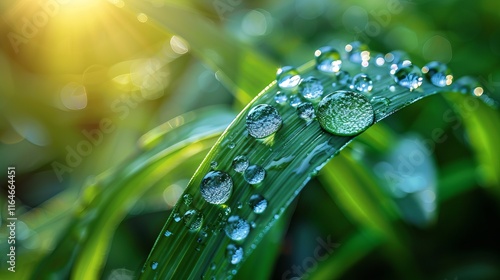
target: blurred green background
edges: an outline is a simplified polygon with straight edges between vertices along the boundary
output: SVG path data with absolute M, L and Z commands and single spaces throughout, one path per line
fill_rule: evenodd
M 1 22 L 0 81 L 0 171 L 15 165 L 18 226 L 18 272 L 14 278 L 6 270 L 6 195 L 1 196 L 1 279 L 25 278 L 45 255 L 51 252 L 78 211 L 93 195 L 87 189 L 100 173 L 112 170 L 141 151 L 136 141 L 146 132 L 179 115 L 197 109 L 217 105 L 236 115 L 274 76 L 279 65 L 299 65 L 312 59 L 314 50 L 323 45 L 341 46 L 354 40 L 361 40 L 374 50 L 384 53 L 397 49 L 407 52 L 417 66 L 435 60 L 447 63 L 457 78 L 466 75 L 475 76 L 489 95 L 500 100 L 500 4 L 494 0 L 471 1 L 397 1 L 328 1 L 324 0 L 258 1 L 214 0 L 202 1 L 76 0 L 8 1 L 0 3 Z M 448 139 L 436 145 L 429 164 L 431 171 L 423 171 L 434 184 L 436 205 L 424 222 L 410 218 L 395 222 L 412 261 L 411 267 L 398 261 L 398 255 L 371 233 L 365 232 L 323 186 L 332 183 L 327 172 L 311 181 L 296 201 L 285 235 L 276 237 L 277 254 L 267 266 L 269 278 L 277 279 L 312 255 L 317 245 L 317 238 L 331 238 L 348 252 L 337 257 L 342 265 L 327 261 L 318 265 L 311 279 L 500 279 L 500 245 L 497 226 L 500 215 L 499 170 L 489 164 L 484 155 L 498 151 L 478 148 L 469 135 L 477 131 L 458 120 L 453 98 L 435 96 L 411 106 L 384 121 L 384 128 L 400 135 L 412 134 L 428 140 L 436 129 L 441 129 Z M 172 207 L 203 157 L 202 153 L 192 158 L 188 167 L 176 169 L 164 189 L 148 192 L 137 201 L 116 230 L 102 274 L 102 279 L 126 279 L 140 269 Z M 362 141 L 354 143 L 349 153 L 374 179 L 378 161 Z M 492 123 L 485 138 L 500 137 L 498 115 L 479 119 Z M 237 278 L 251 279 L 251 269 L 243 269 Z M 154 14 L 140 9 L 145 1 L 154 6 Z M 2 183 L 2 192 L 6 193 L 6 178 Z M 406 202 L 399 201 L 403 213 Z

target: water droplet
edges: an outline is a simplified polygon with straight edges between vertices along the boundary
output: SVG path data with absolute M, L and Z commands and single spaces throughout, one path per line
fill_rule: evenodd
M 168 237 L 172 235 L 174 233 L 170 232 L 172 231 L 166 230 L 164 234 L 164 236 Z
M 242 209 L 243 205 L 241 202 L 238 202 L 237 204 L 237 208 L 240 209 Z
M 215 263 L 212 263 L 211 266 L 211 270 L 215 270 L 217 267 Z
M 451 74 L 451 70 L 447 66 L 445 63 L 434 61 L 427 64 L 422 68 L 422 72 L 429 81 L 434 85 L 439 87 L 443 87 L 449 85 L 451 85 L 453 78 Z
M 208 234 L 204 231 L 203 230 L 199 232 L 197 242 L 201 244 L 205 242 L 208 236 Z
M 477 96 L 481 96 L 483 94 L 484 90 L 479 82 L 476 78 L 469 76 L 463 76 L 454 82 L 452 87 L 455 91 L 466 94 L 473 94 Z
M 152 262 L 151 265 L 152 270 L 156 270 L 158 266 L 158 262 Z
M 375 64 L 378 66 L 383 66 L 385 64 L 385 60 L 383 55 L 379 54 L 377 56 L 376 54 L 375 60 Z
M 336 78 L 339 84 L 342 85 L 348 85 L 350 83 L 351 79 L 351 78 L 350 74 L 346 71 L 340 71 L 336 74 Z
M 274 98 L 275 102 L 282 105 L 287 103 L 288 99 L 287 94 L 281 91 L 278 91 L 275 96 Z
M 388 62 L 396 65 L 403 62 L 404 61 L 409 59 L 409 55 L 406 52 L 398 50 L 395 50 L 385 55 L 385 60 Z
M 201 228 L 203 221 L 203 214 L 199 213 L 196 209 L 192 209 L 185 212 L 183 219 L 186 226 L 190 231 L 195 231 Z
M 247 157 L 243 155 L 240 155 L 235 157 L 232 163 L 233 168 L 236 172 L 241 173 L 242 173 L 247 169 L 249 165 L 249 161 Z
M 261 183 L 264 179 L 266 174 L 266 172 L 264 168 L 258 165 L 251 165 L 245 170 L 244 174 L 244 178 L 248 183 L 253 185 Z
M 218 166 L 218 162 L 216 161 L 211 161 L 210 166 L 213 170 L 214 169 Z
M 187 207 L 188 206 L 192 203 L 193 199 L 192 195 L 188 194 L 184 194 L 183 197 L 184 203 Z
M 245 239 L 248 235 L 250 231 L 250 226 L 248 222 L 238 216 L 232 216 L 228 218 L 225 230 L 226 233 L 229 238 L 236 241 Z
M 182 218 L 179 214 L 180 213 L 174 213 L 173 217 L 175 222 L 180 222 Z
M 391 85 L 388 87 L 389 91 L 394 92 L 395 92 L 396 89 L 394 85 Z
M 362 43 L 358 41 L 356 41 L 346 45 L 345 47 L 346 53 L 347 51 L 348 58 L 351 62 L 359 64 L 362 64 L 363 61 L 368 61 L 370 57 L 369 54 L 367 45 Z
M 309 76 L 301 81 L 299 85 L 299 91 L 304 98 L 309 100 L 313 100 L 317 99 L 321 97 L 323 93 L 323 87 L 320 81 L 314 77 L 313 76 Z
M 251 196 L 249 200 L 249 204 L 252 209 L 254 213 L 259 214 L 263 213 L 264 211 L 267 207 L 268 203 L 267 201 L 262 195 L 258 194 L 255 194 Z
M 417 88 L 421 85 L 423 80 L 421 70 L 416 66 L 410 63 L 405 63 L 406 61 L 400 64 L 394 74 L 394 79 L 399 85 L 409 89 L 411 91 Z
M 317 69 L 323 72 L 328 73 L 335 73 L 339 71 L 342 65 L 342 62 L 340 54 L 337 50 L 329 46 L 319 48 L 314 54 L 316 59 L 316 65 Z
M 229 149 L 231 149 L 235 148 L 236 144 L 234 142 L 230 142 L 228 146 Z
M 222 214 L 226 216 L 229 216 L 230 215 L 232 211 L 230 207 L 226 205 L 223 205 L 222 208 Z
M 347 136 L 357 135 L 372 125 L 374 118 L 374 111 L 368 99 L 363 95 L 359 93 L 350 91 L 337 91 L 324 97 L 318 105 L 317 114 L 319 122 L 322 128 L 331 133 L 336 135 Z
M 304 120 L 309 121 L 315 118 L 315 111 L 312 103 L 308 102 L 304 102 L 297 107 L 297 112 L 299 117 Z
M 232 190 L 233 184 L 232 180 L 229 174 L 221 171 L 209 171 L 202 180 L 200 187 L 200 192 L 203 197 L 208 203 L 215 204 L 221 204 L 225 202 L 229 199 Z
M 385 113 L 389 107 L 389 106 L 391 102 L 389 98 L 382 96 L 373 96 L 370 101 L 373 105 L 374 109 L 375 107 L 379 107 L 376 111 L 381 113 Z
M 253 221 L 251 221 L 250 224 L 252 228 L 256 228 L 256 223 Z
M 292 95 L 294 96 L 290 96 L 290 104 L 292 107 L 296 107 L 302 103 L 302 102 L 299 96 L 297 95 Z
M 367 74 L 361 73 L 353 77 L 351 84 L 352 88 L 360 92 L 370 92 L 373 88 L 373 81 Z
M 236 246 L 232 244 L 229 244 L 227 247 L 226 252 L 227 250 L 227 256 L 232 264 L 238 264 L 243 258 L 244 252 L 242 247 Z
M 296 87 L 299 83 L 301 78 L 298 71 L 293 67 L 289 66 L 284 66 L 277 70 L 277 79 L 278 87 L 285 90 L 288 89 L 292 89 Z
M 277 109 L 272 106 L 265 104 L 261 104 L 252 108 L 249 112 L 246 119 L 246 124 L 248 132 L 251 136 L 258 139 L 267 137 L 273 134 L 281 127 L 282 123 L 282 119 L 277 110 Z

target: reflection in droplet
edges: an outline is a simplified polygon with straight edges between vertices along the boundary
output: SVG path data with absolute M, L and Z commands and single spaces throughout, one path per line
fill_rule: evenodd
M 275 133 L 281 127 L 282 123 L 282 119 L 277 110 L 272 106 L 265 104 L 261 104 L 252 108 L 249 112 L 246 118 L 246 125 L 249 135 L 253 137 L 258 139 L 265 138 Z
M 341 57 L 339 52 L 335 48 L 328 46 L 319 48 L 314 54 L 316 59 L 316 65 L 317 69 L 323 72 L 328 73 L 336 73 L 341 69 L 342 63 Z
M 279 68 L 277 72 L 277 79 L 278 87 L 285 90 L 289 90 L 295 88 L 299 83 L 301 78 L 298 71 L 293 67 L 291 66 L 284 66 L 280 68 Z

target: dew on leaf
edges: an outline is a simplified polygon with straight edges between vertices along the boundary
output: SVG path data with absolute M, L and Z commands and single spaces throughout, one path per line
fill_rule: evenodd
M 370 92 L 373 88 L 373 81 L 367 74 L 361 73 L 353 77 L 351 84 L 351 88 L 357 90 L 357 91 L 366 93 Z
M 277 79 L 278 87 L 285 90 L 289 90 L 295 88 L 299 83 L 301 78 L 298 71 L 293 67 L 291 66 L 284 66 L 280 68 L 279 68 L 277 72 Z
M 227 223 L 225 227 L 225 232 L 228 237 L 233 240 L 237 241 L 245 239 L 248 235 L 250 231 L 250 226 L 248 222 L 238 216 L 232 216 L 228 218 Z
M 325 46 L 320 48 L 316 50 L 314 54 L 316 59 L 316 68 L 321 71 L 325 73 L 336 73 L 341 69 L 342 63 L 341 57 L 339 52 L 334 48 L 329 46 Z
M 336 91 L 324 97 L 318 105 L 317 116 L 320 124 L 322 128 L 331 133 L 336 135 L 347 136 L 357 135 L 372 125 L 374 118 L 374 113 L 373 108 L 368 99 L 363 94 L 351 91 Z
M 439 87 L 443 87 L 449 85 L 451 85 L 453 78 L 451 71 L 445 63 L 434 61 L 427 64 L 422 68 L 422 72 L 429 81 L 434 85 Z
M 221 171 L 209 171 L 202 180 L 200 187 L 200 192 L 202 196 L 208 203 L 215 204 L 221 204 L 227 201 L 231 194 L 233 186 L 232 180 L 229 174 Z
M 253 185 L 261 183 L 264 179 L 266 174 L 266 172 L 264 168 L 258 165 L 250 165 L 244 172 L 244 178 L 248 183 Z
M 249 200 L 249 204 L 252 209 L 254 213 L 259 214 L 263 213 L 267 207 L 268 203 L 267 201 L 262 195 L 258 194 L 255 194 L 251 196 Z
M 239 173 L 243 173 L 248 167 L 249 165 L 249 161 L 247 157 L 243 155 L 239 155 L 234 158 L 232 164 L 234 170 Z
M 309 100 L 313 100 L 317 99 L 321 97 L 323 93 L 323 87 L 320 81 L 316 78 L 312 76 L 309 76 L 301 81 L 299 85 L 299 91 L 302 96 L 306 99 Z
M 259 139 L 267 137 L 273 134 L 281 127 L 282 123 L 282 119 L 277 110 L 277 109 L 272 106 L 265 104 L 261 104 L 252 108 L 249 112 L 246 119 L 246 125 L 248 133 L 253 137 Z
M 404 61 L 403 63 L 398 66 L 394 73 L 394 79 L 399 85 L 409 89 L 414 90 L 419 87 L 422 83 L 423 77 L 420 69 L 416 66 L 412 64 L 408 61 Z
M 229 260 L 231 264 L 236 264 L 240 263 L 243 258 L 244 252 L 242 247 L 237 246 L 233 244 L 229 244 L 226 249 L 226 253 Z
M 304 102 L 297 107 L 297 112 L 299 117 L 304 120 L 309 121 L 315 118 L 315 111 L 312 103 L 308 102 Z
M 183 217 L 184 223 L 188 229 L 188 230 L 193 231 L 200 229 L 203 223 L 203 214 L 194 209 L 189 209 L 191 210 L 186 211 Z

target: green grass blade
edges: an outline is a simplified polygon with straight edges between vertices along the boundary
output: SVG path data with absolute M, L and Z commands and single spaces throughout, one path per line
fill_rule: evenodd
M 244 248 L 246 258 L 269 230 L 313 175 L 330 159 L 354 138 L 331 135 L 322 130 L 316 121 L 307 125 L 305 121 L 299 118 L 294 108 L 290 106 L 277 106 L 273 98 L 278 89 L 274 81 L 260 93 L 239 115 L 227 129 L 207 156 L 189 183 L 185 193 L 194 199 L 188 203 L 179 202 L 161 232 L 170 231 L 173 235 L 166 237 L 160 234 L 143 269 L 141 278 L 146 279 L 197 279 L 204 277 L 230 278 L 241 264 L 231 265 L 227 259 L 225 249 L 231 242 L 223 233 L 223 226 L 227 219 L 224 213 L 228 206 L 232 210 L 231 215 L 237 215 L 248 221 L 255 222 L 256 227 L 251 230 L 247 238 L 239 244 Z M 387 86 L 395 84 L 387 65 L 379 67 L 372 64 L 362 71 L 373 77 L 381 76 L 374 83 L 374 89 L 371 96 L 385 96 L 391 101 L 388 109 L 381 103 L 374 103 L 375 119 L 379 121 L 398 110 L 407 106 L 420 99 L 444 90 L 426 82 L 417 90 L 411 92 L 405 88 L 396 86 L 394 91 L 389 91 Z M 245 119 L 250 109 L 257 104 L 269 104 L 277 107 L 283 119 L 283 126 L 270 141 L 262 141 L 249 137 L 246 130 Z M 207 204 L 200 194 L 199 189 L 202 178 L 213 168 L 212 161 L 219 164 L 214 168 L 231 174 L 235 188 L 231 198 L 224 206 Z M 252 164 L 258 164 L 266 168 L 267 174 L 262 186 L 255 187 L 247 185 L 241 174 L 235 172 L 230 165 L 236 155 L 246 155 Z M 338 84 L 332 88 L 334 78 L 320 73 L 315 69 L 314 62 L 310 62 L 299 68 L 302 77 L 313 76 L 317 77 L 327 91 L 347 88 Z M 200 212 L 204 221 L 200 231 L 190 232 L 183 221 L 175 220 L 174 215 L 181 217 L 190 209 Z M 257 217 L 248 206 L 238 207 L 239 203 L 244 205 L 253 193 L 259 193 L 269 200 L 269 209 Z M 360 73 L 361 67 L 345 60 L 342 68 L 352 73 Z M 206 237 L 200 238 L 200 232 Z

